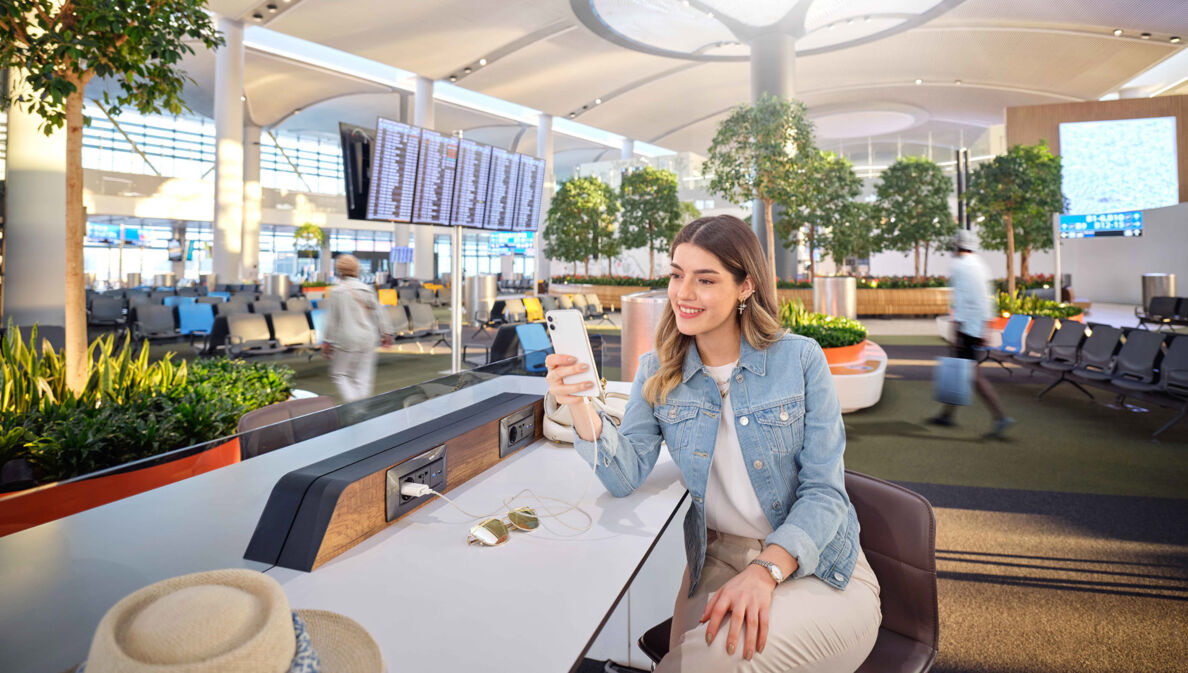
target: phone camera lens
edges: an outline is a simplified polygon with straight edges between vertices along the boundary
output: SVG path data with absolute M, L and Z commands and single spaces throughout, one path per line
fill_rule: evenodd
M 555 325 L 551 324 L 547 327 L 551 330 L 555 330 L 556 329 Z

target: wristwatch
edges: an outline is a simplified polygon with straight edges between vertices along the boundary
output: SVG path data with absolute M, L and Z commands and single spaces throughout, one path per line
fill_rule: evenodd
M 757 565 L 766 569 L 777 584 L 778 585 L 783 582 L 785 578 L 782 570 L 775 564 L 771 562 L 757 559 L 751 561 L 749 565 Z

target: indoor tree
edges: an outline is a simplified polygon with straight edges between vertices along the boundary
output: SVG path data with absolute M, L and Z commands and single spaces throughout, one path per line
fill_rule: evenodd
M 614 235 L 615 222 L 620 210 L 620 206 L 614 190 L 596 177 L 575 177 L 561 184 L 551 202 L 546 218 L 546 223 L 543 233 L 546 255 L 550 258 L 572 263 L 585 262 L 585 274 L 589 276 L 589 263 L 591 258 L 613 257 L 619 254 L 621 247 Z
M 849 201 L 844 206 L 837 219 L 819 241 L 820 248 L 826 252 L 840 269 L 847 258 L 868 258 L 882 250 L 882 242 L 878 230 L 879 223 L 878 210 L 874 204 L 861 201 Z
M 307 222 L 298 227 L 294 234 L 294 246 L 299 257 L 312 258 L 318 258 L 326 239 L 326 235 L 323 229 L 315 224 Z
M 682 226 L 682 205 L 678 197 L 678 177 L 673 171 L 644 166 L 624 172 L 621 183 L 619 200 L 622 207 L 619 236 L 623 246 L 629 250 L 647 246 L 649 254 L 649 279 L 655 278 L 655 252 L 668 252 L 672 241 Z
M 850 161 L 831 152 L 818 152 L 816 159 L 807 167 L 809 179 L 796 195 L 794 202 L 781 202 L 785 209 L 778 223 L 785 245 L 793 245 L 802 240 L 807 248 L 809 263 L 809 278 L 815 277 L 815 251 L 822 248 L 824 239 L 829 237 L 831 228 L 838 226 L 853 214 L 852 201 L 861 193 L 861 180 L 856 174 Z
M 194 52 L 193 44 L 212 50 L 224 43 L 221 35 L 212 24 L 203 0 L 5 0 L 0 9 L 0 68 L 14 70 L 17 85 L 1 93 L 3 107 L 15 105 L 42 119 L 42 129 L 47 135 L 64 126 L 66 133 L 65 180 L 65 316 L 67 381 L 70 389 L 80 393 L 87 379 L 87 335 L 85 309 L 83 249 L 85 222 L 83 199 L 82 135 L 89 121 L 83 114 L 85 87 L 96 77 L 107 79 L 111 84 L 101 97 L 107 113 L 115 118 L 125 106 L 143 114 L 166 112 L 178 115 L 187 108 L 181 97 L 187 77 L 179 66 L 183 57 Z
M 971 173 L 969 187 L 964 195 L 971 215 L 979 220 L 979 239 L 983 248 L 1006 251 L 1008 293 L 1013 296 L 1015 284 L 1014 253 L 1020 251 L 1020 274 L 1025 281 L 1029 279 L 1029 259 L 1031 252 L 1051 249 L 1053 245 L 1051 215 L 1065 210 L 1066 201 L 1061 191 L 1061 163 L 1059 157 L 1051 154 L 1046 142 L 1036 145 L 1014 145 L 1005 153 L 981 165 Z
M 775 238 L 772 215 L 774 203 L 798 205 L 800 196 L 807 193 L 809 166 L 816 157 L 813 126 L 802 103 L 766 94 L 753 104 L 739 106 L 721 123 L 710 146 L 702 171 L 713 175 L 709 190 L 740 206 L 755 199 L 762 202 L 765 214 L 767 259 L 773 287 L 776 282 L 775 257 Z
M 901 157 L 883 172 L 876 191 L 882 221 L 881 230 L 887 248 L 906 253 L 914 252 L 914 267 L 917 280 L 927 273 L 927 256 L 932 243 L 942 244 L 954 236 L 958 227 L 950 211 L 948 199 L 954 188 L 953 181 L 944 175 L 939 165 L 924 157 Z

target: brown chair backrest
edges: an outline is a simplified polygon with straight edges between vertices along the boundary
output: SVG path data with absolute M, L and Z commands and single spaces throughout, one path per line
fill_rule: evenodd
M 935 653 L 939 642 L 939 625 L 935 555 L 935 520 L 931 504 L 922 496 L 901 486 L 859 473 L 847 471 L 845 476 L 846 488 L 857 513 L 861 528 L 860 543 L 879 581 L 883 617 L 881 627 L 930 648 Z
M 335 406 L 333 398 L 325 395 L 310 398 L 292 399 L 248 412 L 241 417 L 238 424 L 238 433 L 247 433 L 240 438 L 241 458 L 247 459 L 339 429 L 340 424 L 336 413 L 325 411 Z

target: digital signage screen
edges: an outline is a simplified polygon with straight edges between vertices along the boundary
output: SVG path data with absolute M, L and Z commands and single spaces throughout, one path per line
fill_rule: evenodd
M 492 148 L 469 140 L 461 140 L 459 144 L 456 180 L 453 206 L 451 210 L 451 224 L 470 227 L 484 227 L 486 217 Z
M 367 219 L 367 205 L 371 175 L 371 155 L 375 134 L 375 130 L 345 123 L 339 123 L 344 172 L 345 189 L 348 219 Z
M 380 118 L 377 122 L 376 134 L 372 152 L 371 171 L 367 208 L 367 219 L 406 222 L 412 221 L 414 191 L 416 180 L 416 171 L 421 145 L 421 129 L 391 120 Z
M 535 231 L 538 226 L 543 188 L 544 169 L 545 165 L 544 160 L 520 154 L 520 176 L 519 185 L 516 191 L 516 208 L 513 224 L 513 231 Z
M 458 157 L 459 139 L 425 129 L 421 133 L 421 148 L 416 179 L 412 221 L 420 224 L 449 225 Z
M 1114 237 L 1142 237 L 1143 220 L 1141 210 L 1111 213 L 1066 215 L 1061 215 L 1059 225 L 1061 239 Z
M 488 229 L 509 231 L 513 229 L 513 222 L 516 201 L 515 197 L 519 181 L 520 156 L 498 148 L 492 148 L 490 186 L 488 194 L 488 209 L 484 228 Z
M 1101 121 L 1060 123 L 1059 130 L 1062 177 L 1062 190 L 1069 203 L 1067 213 L 1072 215 L 1114 213 L 1163 207 L 1177 204 L 1179 186 L 1176 143 L 1176 117 L 1160 117 Z

